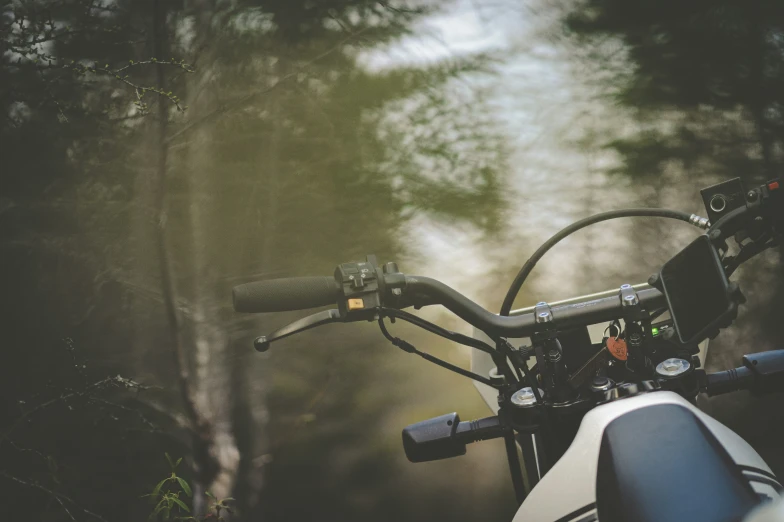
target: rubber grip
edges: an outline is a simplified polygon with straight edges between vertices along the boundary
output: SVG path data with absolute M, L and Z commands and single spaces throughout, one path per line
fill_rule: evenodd
M 339 289 L 333 277 L 296 277 L 254 282 L 241 285 L 234 287 L 232 291 L 234 310 L 238 312 L 257 313 L 291 311 L 319 307 L 337 303 L 339 295 Z

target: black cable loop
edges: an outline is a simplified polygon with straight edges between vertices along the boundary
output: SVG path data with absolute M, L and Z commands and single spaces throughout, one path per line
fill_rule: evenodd
M 455 332 L 446 329 L 428 321 L 418 316 L 398 309 L 383 307 L 378 307 L 379 315 L 394 318 L 398 318 L 449 340 L 481 351 L 490 355 L 497 368 L 509 382 L 515 382 L 515 377 L 508 365 L 505 356 L 483 341 Z
M 413 353 L 430 362 L 464 376 L 492 387 L 498 390 L 499 386 L 489 379 L 442 360 L 425 352 L 421 352 L 411 344 L 397 337 L 391 335 L 385 326 L 383 317 L 379 317 L 378 323 L 383 335 L 395 346 L 409 353 Z
M 519 361 L 516 365 L 514 360 L 515 356 L 520 357 L 520 353 L 515 353 L 515 350 L 513 346 L 505 340 L 502 342 L 498 342 L 497 345 L 499 347 L 499 351 L 503 352 L 506 357 L 512 362 L 516 376 L 518 382 L 522 382 L 523 378 L 518 367 Z M 503 350 L 500 349 L 503 347 Z

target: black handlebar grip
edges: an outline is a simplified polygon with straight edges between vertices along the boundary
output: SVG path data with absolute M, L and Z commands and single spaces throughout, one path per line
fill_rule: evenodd
M 241 285 L 234 287 L 232 291 L 234 311 L 240 312 L 257 313 L 291 311 L 319 307 L 336 303 L 340 294 L 338 286 L 334 278 L 330 277 L 296 277 L 254 282 Z
M 754 384 L 754 373 L 746 367 L 739 367 L 734 369 L 708 374 L 706 376 L 706 392 L 710 397 L 749 388 Z

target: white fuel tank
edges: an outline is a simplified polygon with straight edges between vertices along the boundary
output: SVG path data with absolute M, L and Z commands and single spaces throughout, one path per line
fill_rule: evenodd
M 664 391 L 658 391 L 618 400 L 595 408 L 586 414 L 571 446 L 533 489 L 515 516 L 514 522 L 564 522 L 582 520 L 595 520 L 596 507 L 597 474 L 601 443 L 606 428 L 611 422 L 627 413 L 650 406 L 671 404 L 687 408 L 704 424 L 738 466 L 742 466 L 742 473 L 756 493 L 775 499 L 781 498 L 765 474 L 773 476 L 771 470 L 755 450 L 739 436 L 728 428 L 703 412 L 675 393 Z

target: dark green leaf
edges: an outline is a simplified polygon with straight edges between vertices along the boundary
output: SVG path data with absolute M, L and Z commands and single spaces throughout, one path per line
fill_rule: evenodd
M 190 510 L 184 502 L 178 498 L 174 497 L 172 499 L 175 504 L 176 502 L 176 504 L 187 512 L 190 512 Z
M 158 483 L 152 492 L 152 497 L 157 497 L 159 494 L 162 487 L 169 479 L 167 478 L 168 479 L 164 479 Z
M 161 500 L 156 507 L 149 517 L 148 520 L 156 520 L 157 518 L 158 513 L 165 507 L 164 503 L 164 499 L 161 499 Z
M 192 491 L 190 487 L 187 482 L 183 479 L 177 476 L 177 480 L 183 491 L 190 497 L 192 496 Z
M 173 468 L 175 467 L 174 463 L 168 452 L 165 452 L 165 456 L 170 466 Z
M 213 499 L 217 499 L 216 498 L 211 492 L 207 491 L 205 491 L 205 494 L 209 497 Z
M 181 456 L 176 462 L 175 465 L 175 467 L 179 465 L 183 459 Z

